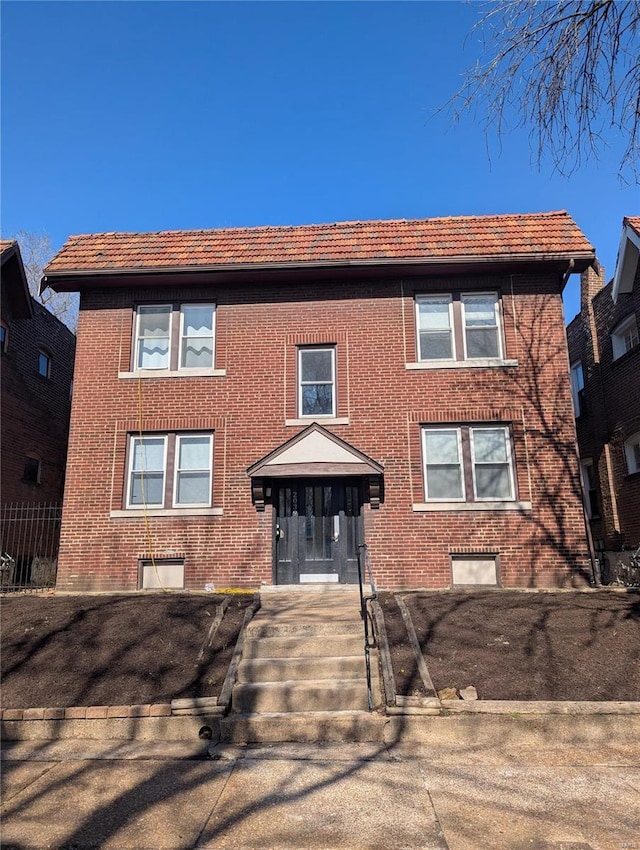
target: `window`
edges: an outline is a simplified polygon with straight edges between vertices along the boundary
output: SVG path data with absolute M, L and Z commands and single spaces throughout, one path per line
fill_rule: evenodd
M 460 294 L 420 295 L 416 297 L 416 306 L 418 349 L 419 361 L 496 360 L 503 357 L 500 313 L 500 301 L 497 292 L 484 293 L 464 293 Z
M 638 327 L 635 315 L 630 315 L 621 322 L 612 332 L 612 337 L 613 359 L 615 360 L 621 357 L 639 343 L 639 338 Z
M 181 305 L 165 304 L 163 305 L 139 305 L 136 312 L 133 361 L 134 369 L 141 370 L 173 370 L 214 369 L 215 313 L 215 304 L 185 304 Z
M 299 393 L 299 416 L 304 417 L 336 417 L 335 369 L 335 351 L 334 347 L 328 348 L 299 348 L 298 357 Z
M 152 559 L 140 559 L 138 563 L 139 571 L 139 577 L 138 586 L 142 589 L 184 589 L 184 559 L 178 558 L 156 558 Z
M 452 585 L 485 585 L 494 586 L 498 584 L 498 570 L 497 557 L 493 555 L 451 555 Z
M 427 501 L 511 501 L 515 499 L 515 486 L 509 429 L 504 426 L 466 426 L 438 428 L 423 427 L 423 453 L 425 472 L 425 492 Z
M 640 431 L 626 441 L 624 445 L 628 473 L 632 474 L 636 472 L 640 472 Z
M 137 436 L 131 436 L 129 446 L 129 462 L 126 503 L 128 508 L 210 507 L 211 503 L 213 448 L 213 434 L 172 433 Z
M 573 398 L 574 412 L 577 419 L 584 411 L 584 380 L 582 364 L 579 360 L 571 365 L 570 374 L 572 398 Z
M 5 353 L 7 350 L 9 333 L 8 328 L 4 321 L 0 321 L 0 352 Z
M 41 468 L 41 461 L 36 455 L 29 455 L 24 458 L 23 482 L 34 484 L 40 484 Z
M 583 486 L 585 508 L 589 519 L 594 519 L 599 518 L 600 514 L 598 499 L 598 492 L 596 472 L 592 459 L 581 460 L 581 471 Z
M 49 354 L 43 350 L 39 350 L 38 355 L 38 374 L 45 378 L 50 378 L 51 368 L 51 358 Z

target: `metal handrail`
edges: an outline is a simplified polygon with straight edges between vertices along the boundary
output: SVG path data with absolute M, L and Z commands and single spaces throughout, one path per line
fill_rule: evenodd
M 364 645 L 368 698 L 368 707 L 370 712 L 374 709 L 371 676 L 370 649 L 376 647 L 369 630 L 369 620 L 367 608 L 367 603 L 376 599 L 377 595 L 372 569 L 371 560 L 367 544 L 363 543 L 358 546 L 358 569 L 360 600 L 360 612 L 364 627 Z M 368 575 L 370 594 L 365 594 L 364 586 L 365 580 L 365 568 Z

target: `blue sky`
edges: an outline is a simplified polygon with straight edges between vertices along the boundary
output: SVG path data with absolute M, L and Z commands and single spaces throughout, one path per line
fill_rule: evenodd
M 620 144 L 568 179 L 553 173 L 552 163 L 533 164 L 526 131 L 516 131 L 490 145 L 472 114 L 451 130 L 447 116 L 433 114 L 458 88 L 462 73 L 477 56 L 477 43 L 466 37 L 480 9 L 460 2 L 325 3 L 1 2 L 2 44 L 2 234 L 8 237 L 20 229 L 48 233 L 57 249 L 71 233 L 130 230 L 137 231 L 541 211 L 567 208 L 595 246 L 609 277 L 613 273 L 623 214 L 638 214 L 639 187 L 626 187 L 616 178 Z M 565 297 L 567 320 L 579 309 L 575 275 Z

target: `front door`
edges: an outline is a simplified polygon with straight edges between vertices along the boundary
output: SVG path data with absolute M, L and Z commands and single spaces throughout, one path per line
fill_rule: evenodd
M 360 487 L 357 479 L 310 479 L 284 480 L 278 485 L 275 502 L 275 542 L 276 584 L 319 582 L 357 583 L 357 549 L 362 537 L 362 519 Z

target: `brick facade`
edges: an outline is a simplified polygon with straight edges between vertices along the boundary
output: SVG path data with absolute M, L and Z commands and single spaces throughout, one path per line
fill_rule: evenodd
M 637 268 L 631 292 L 620 293 L 614 303 L 612 281 L 604 287 L 604 271 L 599 277 L 592 269 L 582 275 L 581 311 L 567 328 L 571 362 L 582 361 L 584 378 L 584 408 L 576 422 L 581 461 L 592 462 L 596 472 L 597 506 L 590 521 L 592 535 L 598 552 L 616 552 L 638 548 L 640 544 L 640 471 L 629 473 L 624 447 L 625 441 L 640 431 L 640 346 L 637 342 L 628 352 L 614 359 L 612 332 L 625 319 L 634 315 L 640 327 L 640 268 Z
M 2 320 L 6 333 L 6 344 L 1 356 L 1 390 L 2 422 L 0 503 L 62 501 L 64 487 L 70 408 L 70 392 L 73 373 L 75 337 L 59 320 L 28 294 L 15 243 L 4 243 L 9 246 L 3 253 L 2 286 Z M 25 457 L 40 461 L 39 481 L 25 480 Z M 40 351 L 50 356 L 50 370 L 48 378 L 39 374 L 38 359 Z
M 511 270 L 507 273 L 363 278 L 344 271 L 320 278 L 309 273 L 302 281 L 272 274 L 266 284 L 258 273 L 238 283 L 214 276 L 200 285 L 183 283 L 140 287 L 123 279 L 113 287 L 79 283 L 82 290 L 58 585 L 61 590 L 136 589 L 140 558 L 184 558 L 186 588 L 201 590 L 207 585 L 249 587 L 273 583 L 274 512 L 270 503 L 262 513 L 253 507 L 247 468 L 302 430 L 296 403 L 298 345 L 320 344 L 336 346 L 336 419 L 319 419 L 324 427 L 383 466 L 385 498 L 378 511 L 364 504 L 364 531 L 378 584 L 382 588 L 450 587 L 452 555 L 496 555 L 503 586 L 569 586 L 589 582 L 590 570 L 581 500 L 561 296 L 561 273 Z M 502 423 L 510 428 L 517 492 L 511 508 L 426 510 L 421 426 L 436 424 Z M 214 431 L 213 510 L 206 515 L 135 516 L 126 514 L 127 438 L 138 433 Z M 499 292 L 503 321 L 504 365 L 422 369 L 416 354 L 415 293 Z M 136 377 L 132 372 L 132 339 L 136 304 L 216 302 L 215 376 Z

